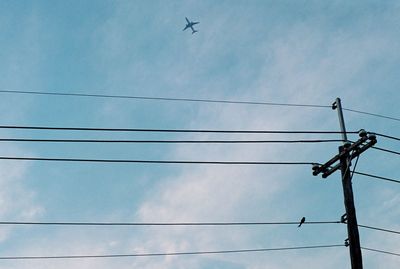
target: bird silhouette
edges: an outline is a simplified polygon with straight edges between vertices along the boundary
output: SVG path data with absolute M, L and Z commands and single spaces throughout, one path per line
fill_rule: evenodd
M 305 217 L 302 217 L 302 218 L 298 226 L 299 228 L 304 222 L 305 224 Z

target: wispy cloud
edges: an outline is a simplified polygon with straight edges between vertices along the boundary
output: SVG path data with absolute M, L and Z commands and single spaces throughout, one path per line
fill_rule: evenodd
M 289 12 L 283 20 L 278 13 L 263 21 L 258 6 L 243 6 L 189 3 L 182 6 L 171 4 L 159 10 L 144 4 L 119 2 L 112 8 L 114 13 L 91 33 L 94 48 L 90 55 L 96 74 L 101 74 L 94 85 L 101 85 L 110 93 L 164 96 L 205 97 L 298 103 L 313 103 L 329 105 L 337 96 L 342 97 L 346 105 L 372 107 L 379 102 L 373 98 L 358 98 L 372 93 L 364 88 L 369 82 L 369 66 L 393 56 L 393 26 L 385 32 L 376 28 L 363 30 L 362 22 L 369 23 L 369 16 L 362 14 L 358 17 L 361 21 L 334 26 L 337 19 L 334 14 L 327 19 L 314 10 L 302 9 L 303 17 L 285 6 L 276 9 Z M 340 183 L 336 177 L 322 182 L 311 176 L 311 167 L 274 167 L 184 166 L 153 175 L 142 189 L 126 202 L 127 206 L 138 209 L 130 218 L 136 221 L 268 221 L 296 220 L 304 216 L 308 218 L 339 218 L 343 210 Z M 193 227 L 179 228 L 151 228 L 106 232 L 99 230 L 54 232 L 34 247 L 27 245 L 23 248 L 24 254 L 45 255 L 157 252 L 231 249 L 338 243 L 344 242 L 345 227 L 304 227 L 300 229 L 294 227 L 231 228 L 211 227 L 203 229 Z M 221 105 L 172 104 L 158 103 L 155 108 L 146 104 L 100 101 L 89 108 L 96 121 L 107 119 L 110 124 L 136 126 L 181 126 L 190 128 L 265 129 L 337 129 L 336 115 L 329 109 L 310 109 Z M 298 267 L 321 268 L 342 268 L 348 265 L 347 248 L 339 250 L 301 251 L 296 252 L 197 257 L 171 257 L 57 262 L 41 263 L 41 268 L 71 268 L 102 268 L 134 266 L 144 268 L 294 268 Z M 203 160 L 264 160 L 323 161 L 337 152 L 337 146 L 320 146 L 314 147 L 278 145 L 260 146 L 227 145 L 196 146 L 182 145 L 161 153 L 164 158 Z M 4 166 L 0 194 L 0 216 L 33 219 L 45 213 L 46 205 L 36 205 L 34 192 L 27 185 L 29 167 L 24 165 L 12 167 Z M 382 214 L 387 210 L 394 212 L 386 215 L 387 223 L 396 223 L 396 194 L 388 190 L 375 194 L 386 202 L 367 209 Z M 201 20 L 199 33 L 189 38 L 181 32 L 181 23 L 191 4 L 201 7 L 193 18 Z M 376 235 L 367 235 L 365 243 L 376 242 L 393 250 L 399 246 Z M 397 268 L 396 260 L 385 260 L 386 268 Z M 381 261 L 381 257 L 365 258 L 373 264 Z M 29 263 L 20 263 L 13 268 L 22 268 Z M 212 138 L 213 134 L 195 137 Z M 115 211 L 101 216 L 115 215 Z M 383 14 L 382 21 L 390 15 Z M 366 192 L 359 195 L 371 197 Z M 349 115 L 350 121 L 357 117 Z

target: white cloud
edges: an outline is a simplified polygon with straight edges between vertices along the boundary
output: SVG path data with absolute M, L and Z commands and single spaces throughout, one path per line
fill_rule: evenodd
M 0 164 L 0 218 L 4 220 L 29 221 L 33 220 L 44 212 L 44 208 L 35 202 L 35 192 L 26 187 L 27 181 L 29 177 L 28 170 L 29 172 L 29 165 L 25 163 L 18 163 L 10 161 L 2 161 Z M 21 154 L 21 149 L 8 146 L 3 146 L 2 151 L 6 155 L 11 154 L 9 156 Z M 0 241 L 4 242 L 11 234 L 12 229 L 10 227 L 1 228 Z

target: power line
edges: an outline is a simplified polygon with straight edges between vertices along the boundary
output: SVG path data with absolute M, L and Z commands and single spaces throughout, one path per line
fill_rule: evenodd
M 160 97 L 141 96 L 121 95 L 95 94 L 77 93 L 65 93 L 45 91 L 31 91 L 9 90 L 0 90 L 1 93 L 23 94 L 44 95 L 63 96 L 86 97 L 104 98 L 125 99 L 149 100 L 164 101 L 178 101 L 189 102 L 212 103 L 237 104 L 250 105 L 284 106 L 291 107 L 300 107 L 323 108 L 330 108 L 332 107 L 327 105 L 307 104 L 281 103 L 271 102 L 244 101 L 224 100 L 203 99 L 189 98 L 182 98 Z
M 18 225 L 49 226 L 255 226 L 278 225 L 297 225 L 300 223 L 297 221 L 285 222 L 43 222 L 21 221 L 0 221 L 0 225 L 6 226 L 9 225 Z M 370 226 L 358 224 L 359 227 L 391 233 L 400 234 L 400 232 L 392 230 Z M 303 225 L 326 224 L 339 224 L 343 222 L 339 221 L 307 221 L 303 223 Z
M 390 153 L 397 155 L 400 155 L 400 152 L 387 149 L 379 147 L 373 146 L 372 148 L 376 150 L 377 150 Z
M 400 138 L 398 137 L 388 135 L 379 133 L 372 133 L 370 134 L 375 134 L 375 135 L 383 137 L 394 140 L 400 141 Z
M 400 155 L 400 152 L 396 151 L 383 148 L 381 147 L 373 146 L 370 148 L 374 148 L 373 149 L 389 153 L 391 153 L 396 155 Z M 355 143 L 354 141 L 348 140 L 349 142 L 354 143 Z M 341 141 L 343 141 L 342 139 Z
M 343 244 L 334 244 L 330 245 L 324 245 L 302 246 L 289 247 L 271 248 L 244 249 L 228 250 L 204 251 L 177 252 L 153 253 L 145 253 L 123 254 L 116 254 L 94 255 L 70 255 L 48 256 L 0 256 L 0 260 L 33 260 L 56 259 L 76 259 L 99 258 L 113 258 L 136 257 L 144 257 L 167 256 L 172 256 L 195 255 L 224 254 L 257 252 L 279 251 L 301 250 L 308 249 L 319 249 L 326 248 L 343 247 Z
M 389 116 L 384 115 L 380 114 L 373 113 L 357 110 L 346 108 L 341 108 L 344 110 L 356 113 L 368 115 L 381 118 L 387 119 L 391 120 L 400 121 L 400 118 Z
M 363 228 L 375 230 L 385 232 L 397 234 L 400 234 L 400 232 L 398 231 L 397 231 L 386 229 L 370 226 L 358 224 L 358 226 Z
M 374 175 L 367 173 L 359 172 L 355 171 L 354 173 L 362 176 L 369 177 L 382 180 L 388 181 L 396 183 L 400 183 L 400 180 L 394 179 L 389 178 L 380 176 Z
M 193 102 L 208 103 L 238 104 L 245 105 L 256 105 L 271 106 L 294 107 L 324 108 L 330 108 L 333 106 L 327 105 L 310 104 L 288 103 L 267 102 L 249 101 L 221 100 L 211 99 L 182 98 L 160 97 L 141 96 L 121 95 L 96 94 L 78 93 L 68 93 L 45 91 L 33 91 L 11 90 L 0 90 L 1 93 L 18 94 L 44 95 L 61 96 L 86 97 L 103 98 L 126 99 L 146 100 L 165 101 Z M 347 108 L 342 109 L 351 112 L 382 118 L 391 120 L 400 121 L 400 118 L 374 113 L 358 110 Z
M 0 125 L 0 129 L 17 129 L 40 130 L 67 131 L 91 131 L 114 132 L 150 132 L 173 133 L 232 133 L 247 134 L 251 133 L 258 134 L 340 134 L 343 132 L 337 131 L 329 131 L 307 130 L 222 130 L 200 129 L 165 129 L 143 128 L 107 128 L 85 127 L 62 127 L 40 126 L 32 126 L 10 125 Z M 346 134 L 357 134 L 359 131 L 351 131 Z
M 400 254 L 398 253 L 390 252 L 376 249 L 364 247 L 362 247 L 360 248 L 366 250 L 370 251 L 377 252 L 381 253 L 386 254 L 397 256 L 400 256 Z
M 122 159 L 91 159 L 69 158 L 55 158 L 33 157 L 18 157 L 0 156 L 0 160 L 30 161 L 46 161 L 69 162 L 83 162 L 106 163 L 136 163 L 159 164 L 191 164 L 214 165 L 312 165 L 317 164 L 310 162 L 278 162 L 256 161 L 198 161 L 176 160 L 144 160 Z
M 0 138 L 0 142 L 34 142 L 67 143 L 189 143 L 208 144 L 212 143 L 227 144 L 241 144 L 264 143 L 321 143 L 340 142 L 343 140 L 333 139 L 321 139 L 281 140 L 126 140 L 104 139 L 42 139 L 20 138 Z
M 0 225 L 30 225 L 53 226 L 253 226 L 276 225 L 298 225 L 300 221 L 288 222 L 32 222 L 10 221 L 0 221 Z M 340 221 L 308 221 L 303 224 L 340 224 Z
M 298 225 L 299 221 L 283 222 L 36 222 L 28 221 L 30 222 L 22 221 L 0 221 L 0 225 L 24 225 L 47 226 L 254 226 L 277 225 Z M 400 232 L 398 231 L 387 229 L 371 226 L 360 224 L 358 224 L 358 227 L 385 232 L 389 233 L 400 234 Z M 343 222 L 339 221 L 307 221 L 303 223 L 303 225 L 324 224 L 339 224 Z

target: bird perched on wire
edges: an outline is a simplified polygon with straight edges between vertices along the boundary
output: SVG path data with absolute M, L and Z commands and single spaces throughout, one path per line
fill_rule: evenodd
M 302 217 L 302 218 L 298 226 L 299 228 L 304 222 L 305 224 L 305 217 Z

